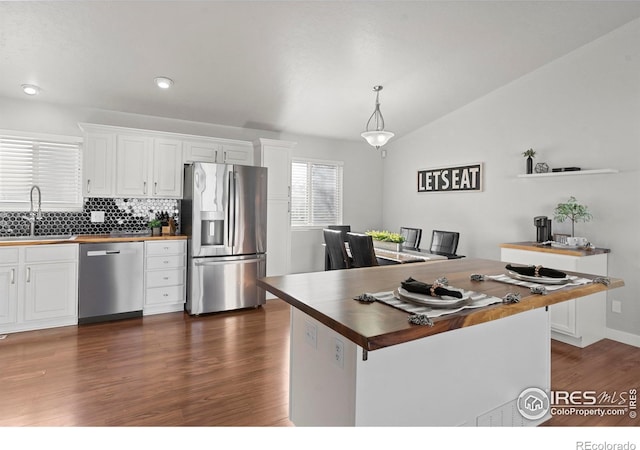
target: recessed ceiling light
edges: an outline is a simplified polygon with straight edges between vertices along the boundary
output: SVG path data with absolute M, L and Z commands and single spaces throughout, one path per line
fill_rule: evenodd
M 156 77 L 154 80 L 157 86 L 162 89 L 166 89 L 170 88 L 173 84 L 173 80 L 169 78 L 165 77 Z
M 29 84 L 22 84 L 21 86 L 25 94 L 32 96 L 39 94 L 41 90 L 41 88 L 35 85 Z

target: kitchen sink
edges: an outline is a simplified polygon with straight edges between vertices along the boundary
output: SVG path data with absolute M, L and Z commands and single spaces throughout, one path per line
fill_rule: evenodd
M 76 239 L 77 235 L 49 235 L 47 236 L 0 236 L 0 243 L 7 242 L 30 242 L 53 241 L 70 241 Z

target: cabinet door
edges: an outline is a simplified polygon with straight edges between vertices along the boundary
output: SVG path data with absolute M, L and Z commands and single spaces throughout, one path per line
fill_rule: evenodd
M 268 168 L 268 188 L 267 195 L 268 199 L 267 214 L 267 276 L 284 275 L 290 273 L 291 247 L 290 202 L 290 195 L 291 145 L 280 146 L 262 141 L 261 146 L 262 165 Z
M 150 194 L 149 177 L 149 166 L 151 139 L 143 136 L 136 136 L 118 135 L 117 140 L 116 163 L 116 195 L 126 197 L 137 197 L 146 196 Z
M 116 138 L 114 133 L 88 133 L 85 137 L 85 144 L 83 154 L 83 193 L 85 197 L 109 197 L 114 195 L 114 186 L 115 152 Z
M 182 144 L 180 140 L 160 139 L 155 139 L 153 150 L 153 184 L 151 187 L 151 195 L 155 197 L 166 198 L 181 198 L 182 194 L 182 181 L 183 177 L 182 154 Z
M 253 146 L 249 144 L 245 145 L 228 144 L 224 144 L 222 150 L 222 159 L 217 162 L 221 163 L 246 165 L 253 165 Z
M 540 265 L 564 271 L 578 271 L 577 266 L 580 258 L 571 256 L 539 252 L 534 252 L 503 248 L 501 251 L 501 260 L 519 264 L 525 264 Z M 565 334 L 576 335 L 577 330 L 576 313 L 576 300 L 568 300 L 549 307 L 551 329 Z
M 25 321 L 59 318 L 77 315 L 77 264 L 73 262 L 58 262 L 54 263 L 30 264 L 25 266 L 25 300 L 24 309 Z
M 184 141 L 183 145 L 184 157 L 184 163 L 199 162 L 207 162 L 214 163 L 218 162 L 218 155 L 222 153 L 222 145 L 214 142 L 198 141 Z
M 15 323 L 16 319 L 17 291 L 17 266 L 0 266 L 0 325 Z
M 276 276 L 288 274 L 290 271 L 290 261 L 291 257 L 290 253 L 291 241 L 290 223 L 289 204 L 288 200 L 268 200 L 267 205 L 267 263 L 266 272 L 267 276 Z
M 262 150 L 263 166 L 268 168 L 268 199 L 284 199 L 289 200 L 290 194 L 291 149 L 287 147 L 281 147 L 265 145 Z

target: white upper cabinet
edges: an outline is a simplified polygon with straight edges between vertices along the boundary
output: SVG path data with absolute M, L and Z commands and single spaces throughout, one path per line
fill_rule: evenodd
M 239 141 L 236 142 L 232 141 L 212 138 L 206 139 L 204 138 L 199 140 L 188 140 L 184 141 L 184 163 L 203 162 L 248 165 L 254 165 L 254 159 L 253 155 L 254 151 L 253 145 L 249 142 Z
M 178 140 L 132 135 L 117 135 L 116 168 L 116 195 L 124 197 L 143 197 L 180 198 L 182 194 L 182 143 Z
M 181 198 L 183 186 L 182 143 L 180 140 L 172 139 L 154 139 L 151 172 L 151 195 L 155 197 L 168 198 Z
M 222 159 L 218 161 L 220 163 L 246 165 L 253 165 L 254 161 L 253 154 L 254 150 L 251 143 L 247 142 L 248 143 L 227 143 L 223 144 L 222 155 Z
M 84 142 L 83 169 L 83 195 L 86 197 L 96 197 L 109 196 L 113 195 L 115 182 L 114 180 L 115 172 L 115 151 L 116 145 L 115 138 L 115 134 L 95 132 L 86 135 Z
M 87 197 L 136 197 L 181 198 L 183 186 L 183 164 L 196 161 L 205 162 L 248 165 L 254 165 L 254 147 L 251 142 L 210 137 L 84 123 L 79 123 L 84 135 L 83 172 L 83 194 Z
M 117 196 L 130 197 L 140 197 L 149 195 L 149 167 L 148 162 L 151 155 L 152 138 L 141 136 L 117 135 L 116 168 L 116 186 L 115 193 Z
M 222 154 L 222 144 L 204 140 L 186 140 L 184 143 L 184 163 L 199 162 L 205 162 L 214 163 L 218 162 L 218 155 Z

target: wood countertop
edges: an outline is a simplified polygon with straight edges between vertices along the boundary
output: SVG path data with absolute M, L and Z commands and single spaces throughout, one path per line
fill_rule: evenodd
M 579 286 L 572 286 L 550 292 L 546 295 L 532 294 L 528 288 L 490 280 L 482 281 L 470 281 L 470 274 L 498 275 L 505 272 L 505 262 L 466 258 L 461 259 L 308 273 L 263 278 L 258 280 L 258 285 L 352 341 L 366 350 L 374 350 L 457 329 L 487 322 L 599 292 L 624 286 L 624 280 L 609 277 L 611 282 L 608 286 L 598 283 Z M 361 294 L 396 290 L 408 276 L 429 283 L 443 276 L 447 278 L 450 286 L 502 298 L 508 293 L 518 293 L 522 296 L 519 303 L 490 305 L 482 308 L 463 310 L 457 313 L 434 318 L 434 326 L 411 325 L 408 321 L 408 313 L 379 302 L 361 303 L 353 299 Z M 592 280 L 595 276 L 568 272 Z
M 92 243 L 115 242 L 149 241 L 162 240 L 179 240 L 188 239 L 188 236 L 184 235 L 172 235 L 150 236 L 121 236 L 99 235 L 79 235 L 75 240 L 75 242 L 82 243 Z
M 506 248 L 531 251 L 550 253 L 572 256 L 588 256 L 606 253 L 610 253 L 610 249 L 602 248 L 598 248 L 590 249 L 592 248 L 580 249 L 567 249 L 551 247 L 551 245 L 544 245 L 537 242 L 528 241 L 526 242 L 506 243 L 500 244 L 500 248 Z
M 85 243 L 100 243 L 123 242 L 148 241 L 161 240 L 177 240 L 188 239 L 187 235 L 181 235 L 141 236 L 122 236 L 100 235 L 78 235 L 73 238 L 64 239 L 56 238 L 49 239 L 45 236 L 37 236 L 32 240 L 3 240 L 0 236 L 0 247 L 5 246 L 30 245 L 60 244 Z

